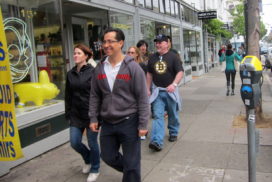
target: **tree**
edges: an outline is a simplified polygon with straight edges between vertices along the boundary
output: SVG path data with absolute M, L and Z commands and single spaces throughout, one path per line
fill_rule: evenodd
M 222 37 L 229 39 L 234 35 L 229 31 L 225 29 L 224 29 L 221 27 L 225 24 L 224 23 L 217 19 L 210 19 L 212 20 L 208 20 L 204 22 L 204 27 L 207 29 L 208 33 L 215 35 L 217 38 Z
M 244 6 L 243 4 L 239 4 L 233 9 L 229 11 L 232 16 L 234 17 L 232 25 L 233 29 L 233 33 L 234 32 L 239 35 L 243 36 L 245 39 L 246 34 L 245 29 L 245 21 L 244 10 Z M 265 27 L 264 23 L 260 20 L 260 39 L 261 39 L 266 35 L 267 31 L 265 28 Z

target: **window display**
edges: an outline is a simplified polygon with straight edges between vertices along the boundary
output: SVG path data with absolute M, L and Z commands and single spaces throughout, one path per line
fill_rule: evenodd
M 190 65 L 192 64 L 197 65 L 200 60 L 200 51 L 201 53 L 200 46 L 200 33 L 193 30 L 184 29 L 183 32 L 184 50 L 184 60 L 185 64 Z
M 149 52 L 154 52 L 154 46 L 155 30 L 155 22 L 150 20 L 148 20 L 141 18 L 140 22 L 141 30 L 141 38 L 139 38 L 145 40 L 148 44 Z
M 128 48 L 129 47 L 135 44 L 134 31 L 133 20 L 133 16 L 120 13 L 110 11 L 109 13 L 110 21 L 110 26 L 112 27 L 121 29 L 124 32 L 125 36 L 125 45 L 124 43 L 123 51 L 126 51 Z
M 22 0 L 18 1 L 0 1 L 3 15 L 5 31 L 11 68 L 12 80 L 16 89 L 18 100 L 27 107 L 31 107 L 32 111 L 36 105 L 42 105 L 39 108 L 63 99 L 64 93 L 64 85 L 66 69 L 66 64 L 63 58 L 62 43 L 60 22 L 59 5 L 58 0 L 49 0 L 45 1 L 37 0 Z M 38 91 L 33 90 L 36 84 L 40 85 L 41 83 L 37 80 L 48 80 L 46 87 Z M 35 100 L 35 94 L 49 87 L 48 85 L 53 88 L 46 91 L 45 95 L 41 96 L 42 101 Z M 38 75 L 41 70 L 43 75 L 49 75 L 42 78 L 38 78 Z M 27 95 L 34 98 L 34 100 L 30 98 L 25 99 Z M 25 110 L 18 110 L 15 112 L 24 112 Z M 23 88 L 21 84 L 27 84 L 23 86 Z M 58 100 L 53 101 L 54 98 Z

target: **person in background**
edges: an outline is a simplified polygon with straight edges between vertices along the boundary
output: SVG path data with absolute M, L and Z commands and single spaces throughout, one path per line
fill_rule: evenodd
M 166 109 L 168 116 L 169 141 L 172 142 L 176 141 L 178 136 L 180 127 L 179 116 L 178 112 L 181 108 L 181 103 L 179 93 L 178 85 L 182 78 L 183 74 L 183 68 L 182 63 L 178 55 L 169 50 L 168 37 L 162 34 L 159 34 L 154 41 L 156 45 L 157 52 L 150 56 L 148 63 L 147 82 L 148 95 L 150 96 L 150 102 L 152 106 L 154 117 L 152 123 L 151 140 L 149 146 L 150 149 L 157 151 L 161 151 L 163 147 L 164 137 L 165 133 L 164 124 L 164 114 Z M 152 95 L 151 93 L 150 88 L 152 83 Z
M 147 62 L 149 57 L 148 47 L 148 43 L 144 40 L 139 40 L 137 44 L 136 45 L 137 49 L 138 47 L 141 53 L 142 58 L 144 62 Z
M 93 50 L 92 52 L 92 56 L 89 58 L 87 63 L 89 64 L 94 68 L 95 68 L 97 64 L 93 58 Z
M 227 89 L 226 96 L 229 96 L 230 92 L 230 81 L 231 83 L 231 87 L 232 89 L 231 94 L 232 96 L 235 95 L 234 88 L 235 90 L 235 78 L 236 72 L 235 65 L 235 61 L 237 61 L 241 62 L 242 58 L 243 57 L 239 56 L 236 52 L 233 52 L 231 43 L 230 45 L 228 43 L 226 52 L 221 54 L 220 58 L 220 62 L 221 62 L 225 61 L 226 63 L 225 73 L 227 82 Z
M 92 57 L 92 53 L 90 49 L 86 46 L 82 44 L 77 44 L 74 49 L 74 58 L 75 66 L 67 74 L 65 94 L 65 116 L 70 125 L 70 143 L 72 148 L 81 155 L 84 161 L 84 165 L 81 172 L 88 174 L 87 182 L 91 182 L 95 181 L 99 175 L 100 161 L 100 156 L 99 147 L 97 139 L 97 132 L 90 131 L 89 124 L 90 119 L 88 115 L 90 94 L 91 85 L 91 81 L 94 69 L 91 65 L 87 64 L 87 60 L 88 60 Z M 86 133 L 89 148 L 82 143 L 82 137 L 84 130 Z
M 169 51 L 171 51 L 179 56 L 179 55 L 178 51 L 172 48 L 172 40 L 170 36 L 167 36 L 168 40 L 168 47 Z
M 141 146 L 140 137 L 147 135 L 147 125 L 149 117 L 149 106 L 145 76 L 140 66 L 136 63 L 132 57 L 123 55 L 122 50 L 124 44 L 125 36 L 122 30 L 115 28 L 109 28 L 104 32 L 103 39 L 103 47 L 104 51 L 107 56 L 96 66 L 94 73 L 94 79 L 92 79 L 92 86 L 91 90 L 89 114 L 90 118 L 90 127 L 92 131 L 97 132 L 99 131 L 98 115 L 100 116 L 102 121 L 101 126 L 100 139 L 101 153 L 101 157 L 105 163 L 118 171 L 123 173 L 123 182 L 141 182 Z M 122 146 L 122 153 L 119 151 Z
M 221 48 L 218 52 L 218 56 L 221 57 L 222 55 L 223 54 L 224 54 L 226 50 L 226 46 L 225 45 L 221 45 Z
M 146 75 L 147 70 L 147 66 L 146 62 L 144 62 L 141 56 L 140 50 L 135 46 L 132 46 L 128 48 L 127 55 L 128 55 L 134 58 L 134 59 L 142 68 Z

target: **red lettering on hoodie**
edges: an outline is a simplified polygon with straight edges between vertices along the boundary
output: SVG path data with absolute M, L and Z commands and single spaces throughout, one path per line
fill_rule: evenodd
M 117 79 L 125 80 L 127 83 L 130 79 L 131 81 L 131 78 L 129 74 L 119 74 L 116 76 L 116 80 Z
M 97 78 L 98 80 L 102 80 L 107 78 L 106 74 L 98 74 Z

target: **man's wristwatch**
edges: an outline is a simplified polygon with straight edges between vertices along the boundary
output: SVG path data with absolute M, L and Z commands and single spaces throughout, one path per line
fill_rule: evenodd
M 179 86 L 175 83 L 172 84 L 176 87 Z

